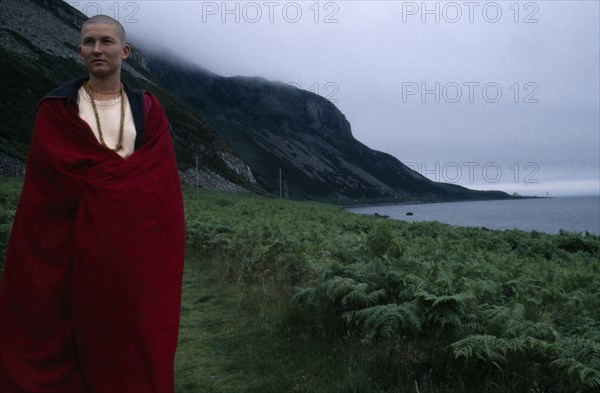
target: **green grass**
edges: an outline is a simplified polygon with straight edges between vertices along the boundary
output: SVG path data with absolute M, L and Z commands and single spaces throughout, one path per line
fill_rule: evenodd
M 0 177 L 0 278 L 1 276 L 1 269 L 4 261 L 7 244 L 18 200 L 22 185 L 22 181 L 17 179 L 7 178 Z
M 330 205 L 269 199 L 262 197 L 185 189 L 187 251 L 179 344 L 176 360 L 176 392 L 304 392 L 309 393 L 487 392 L 594 392 L 600 385 L 600 236 L 565 232 L 555 235 L 518 231 L 499 231 L 454 227 L 437 223 L 407 223 L 351 214 Z M 3 180 L 0 189 L 0 241 L 4 248 L 21 182 Z
M 221 262 L 195 255 L 188 258 L 185 276 L 179 346 L 176 359 L 176 391 L 193 393 L 200 392 L 224 393 L 229 392 L 354 392 L 364 382 L 361 355 L 345 348 L 348 343 L 345 338 L 324 338 L 310 329 L 292 325 L 298 318 L 305 319 L 302 311 L 291 306 L 281 287 L 270 283 L 219 282 L 214 275 L 216 271 L 219 276 Z

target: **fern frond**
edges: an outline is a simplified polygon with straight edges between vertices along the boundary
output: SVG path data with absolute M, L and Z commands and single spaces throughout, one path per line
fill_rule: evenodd
M 444 286 L 447 290 L 450 293 L 454 291 L 454 284 L 453 286 L 454 279 L 454 275 L 450 269 L 440 263 L 441 264 L 436 264 L 435 268 L 436 274 L 436 284 Z
M 424 306 L 426 313 L 425 319 L 444 328 L 447 325 L 460 327 L 462 318 L 465 316 L 467 308 L 467 302 L 474 298 L 473 294 L 469 292 L 465 292 L 452 295 L 444 295 L 438 296 L 422 290 L 417 293 L 417 297 Z
M 345 277 L 336 276 L 328 280 L 323 283 L 323 289 L 327 297 L 333 302 L 337 302 L 346 295 L 357 288 L 357 284 L 355 280 L 351 278 Z
M 489 359 L 496 361 L 503 361 L 506 351 L 506 344 L 504 340 L 491 335 L 471 335 L 450 345 L 455 358 L 461 358 L 470 359 L 477 355 Z
M 363 322 L 363 331 L 368 335 L 379 336 L 387 339 L 396 333 L 408 333 L 413 336 L 419 335 L 421 328 L 421 321 L 418 315 L 416 305 L 410 301 L 399 305 L 395 304 L 379 305 L 368 308 L 355 312 L 356 319 Z
M 503 338 L 490 335 L 470 335 L 450 345 L 456 358 L 463 357 L 468 359 L 476 355 L 485 359 L 498 362 L 506 360 L 507 356 L 512 353 L 542 353 L 546 351 L 547 345 L 544 341 L 529 337 L 524 336 L 513 338 Z
M 550 350 L 557 358 L 550 363 L 550 366 L 557 368 L 573 380 L 587 387 L 595 388 L 600 387 L 600 342 L 595 338 L 568 337 L 558 340 L 550 346 Z
M 384 288 L 374 291 L 368 291 L 368 284 L 362 283 L 356 285 L 352 290 L 341 299 L 341 304 L 350 306 L 363 308 L 364 307 L 369 307 L 373 305 L 378 302 L 381 298 L 385 297 L 386 292 Z
M 303 288 L 297 289 L 297 291 L 292 295 L 291 300 L 299 304 L 312 308 L 319 306 L 319 291 L 315 288 L 309 287 L 311 288 Z

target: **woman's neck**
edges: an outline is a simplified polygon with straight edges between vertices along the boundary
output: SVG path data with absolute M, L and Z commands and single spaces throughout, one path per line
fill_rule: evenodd
M 101 79 L 97 78 L 93 76 L 90 76 L 89 82 L 95 91 L 99 93 L 106 94 L 113 94 L 119 91 L 121 86 L 121 82 L 119 78 Z
M 100 79 L 90 76 L 88 84 L 89 88 L 95 99 L 100 100 L 112 100 L 119 97 L 121 87 L 121 83 L 119 79 Z

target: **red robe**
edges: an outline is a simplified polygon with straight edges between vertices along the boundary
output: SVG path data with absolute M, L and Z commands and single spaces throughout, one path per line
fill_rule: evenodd
M 173 392 L 173 364 L 178 335 L 185 236 L 182 195 L 167 119 L 161 106 L 153 95 L 146 93 L 138 95 L 143 119 L 143 137 L 139 146 L 129 158 L 124 159 L 98 142 L 87 124 L 78 115 L 77 105 L 72 99 L 47 97 L 40 105 L 30 149 L 25 179 L 9 242 L 0 292 L 0 392 L 98 392 L 107 393 Z

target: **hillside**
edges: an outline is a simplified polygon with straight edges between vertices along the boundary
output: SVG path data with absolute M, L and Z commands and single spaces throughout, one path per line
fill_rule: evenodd
M 342 113 L 329 101 L 311 92 L 261 78 L 236 77 L 225 78 L 179 59 L 164 60 L 165 53 L 143 53 L 134 45 L 132 55 L 123 68 L 123 79 L 134 86 L 152 91 L 161 101 L 170 119 L 177 158 L 184 179 L 194 182 L 196 157 L 200 161 L 202 179 L 211 178 L 228 185 L 225 189 L 244 188 L 278 195 L 280 187 L 280 170 L 289 197 L 296 199 L 314 199 L 352 203 L 359 201 L 450 200 L 508 198 L 506 193 L 474 191 L 459 186 L 434 182 L 407 167 L 393 156 L 370 149 L 353 137 L 350 124 Z M 86 17 L 61 0 L 8 0 L 3 2 L 3 12 L 0 16 L 0 79 L 5 92 L 0 99 L 0 162 L 25 159 L 38 101 L 58 83 L 87 73 L 75 52 L 80 26 Z M 21 172 L 17 165 L 10 161 L 11 172 Z
M 0 99 L 0 150 L 0 162 L 10 162 L 14 167 L 14 159 L 24 161 L 26 156 L 39 100 L 60 82 L 87 74 L 76 52 L 80 27 L 86 17 L 61 0 L 4 0 L 0 17 L 0 81 L 4 91 Z M 145 57 L 134 46 L 132 56 L 125 63 L 122 78 L 133 86 L 151 91 L 159 98 L 170 120 L 179 167 L 183 171 L 195 166 L 195 156 L 200 156 L 203 177 L 221 183 L 216 188 L 230 189 L 237 184 L 260 192 L 249 168 L 240 159 L 232 148 L 222 141 L 198 114 L 164 88 L 144 67 Z
M 248 163 L 260 184 L 272 192 L 278 192 L 280 167 L 288 186 L 290 195 L 301 198 L 352 199 L 373 199 L 404 200 L 413 198 L 437 200 L 448 199 L 485 199 L 509 197 L 501 192 L 481 192 L 454 185 L 434 182 L 407 167 L 391 155 L 370 149 L 353 137 L 350 123 L 334 104 L 319 95 L 288 85 L 260 78 L 240 77 L 222 77 L 196 66 L 179 61 L 165 60 L 158 55 L 149 55 L 147 64 L 149 71 L 175 94 L 199 112 L 219 135 L 238 152 L 244 161 Z

